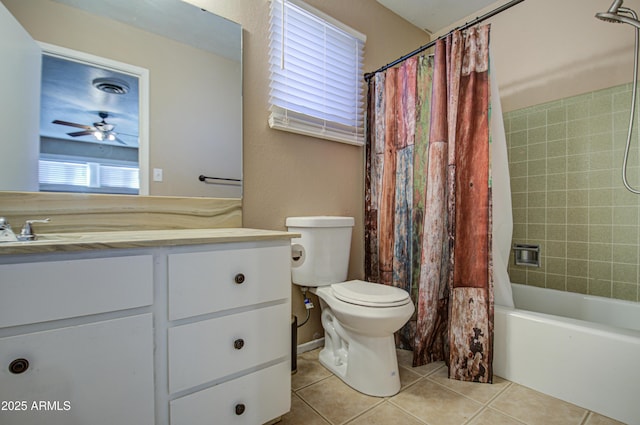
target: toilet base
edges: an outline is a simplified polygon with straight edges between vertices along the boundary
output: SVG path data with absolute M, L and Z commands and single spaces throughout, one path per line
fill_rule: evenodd
M 360 335 L 354 335 L 353 332 L 346 331 L 349 335 L 348 341 L 342 341 L 342 346 L 337 352 L 327 344 L 331 344 L 328 338 L 325 338 L 325 348 L 320 351 L 319 358 L 320 363 L 331 371 L 348 385 L 360 392 L 371 396 L 382 397 L 392 396 L 398 393 L 401 387 L 394 339 L 393 335 L 382 337 L 371 337 Z

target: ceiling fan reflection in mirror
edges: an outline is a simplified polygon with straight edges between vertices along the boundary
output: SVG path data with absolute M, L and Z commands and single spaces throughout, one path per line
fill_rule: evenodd
M 105 122 L 109 115 L 107 112 L 101 111 L 98 114 L 102 121 L 94 122 L 92 126 L 86 125 L 60 120 L 51 121 L 55 124 L 69 126 L 84 129 L 81 131 L 67 133 L 69 136 L 76 137 L 92 135 L 99 141 L 115 141 L 124 145 L 128 145 L 118 137 L 118 134 L 114 131 L 115 125 Z

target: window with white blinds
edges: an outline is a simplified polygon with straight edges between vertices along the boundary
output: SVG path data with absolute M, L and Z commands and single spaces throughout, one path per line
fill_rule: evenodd
M 47 160 L 39 159 L 39 176 L 40 190 L 46 191 L 50 190 L 76 192 L 115 193 L 129 194 L 138 193 L 139 189 L 139 171 L 138 167 L 90 162 L 59 160 Z
M 270 19 L 270 111 L 269 126 L 273 128 L 356 145 L 364 145 L 364 83 L 362 65 L 365 36 L 298 0 L 271 0 Z

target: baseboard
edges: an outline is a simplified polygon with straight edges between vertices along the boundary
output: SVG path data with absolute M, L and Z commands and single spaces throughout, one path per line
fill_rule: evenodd
M 324 347 L 324 337 L 314 340 L 298 345 L 297 346 L 297 354 L 299 355 L 305 352 L 313 350 L 317 348 Z

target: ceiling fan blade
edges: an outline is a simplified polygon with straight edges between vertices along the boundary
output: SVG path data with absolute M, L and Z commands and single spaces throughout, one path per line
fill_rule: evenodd
M 87 130 L 86 131 L 82 131 L 78 132 L 67 133 L 69 136 L 76 137 L 88 135 L 91 135 L 95 132 Z
M 56 124 L 69 126 L 78 128 L 82 128 L 88 130 L 92 128 L 91 126 L 74 123 L 60 120 L 55 120 L 51 122 L 55 124 Z
M 116 137 L 115 141 L 125 146 L 127 146 L 127 143 L 123 141 L 123 140 L 118 137 Z

